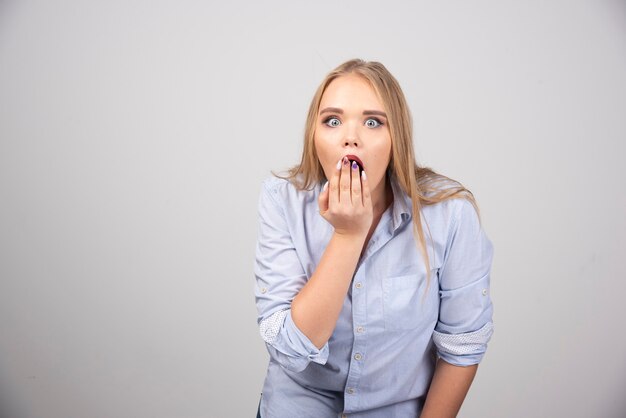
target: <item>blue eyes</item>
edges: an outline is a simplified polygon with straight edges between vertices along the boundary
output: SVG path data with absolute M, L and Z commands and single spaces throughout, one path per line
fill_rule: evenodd
M 369 128 L 376 128 L 383 125 L 383 123 L 379 120 L 375 118 L 368 118 L 365 122 L 365 126 Z M 337 127 L 341 125 L 341 121 L 336 117 L 333 116 L 326 119 L 323 123 L 330 127 Z
M 332 127 L 336 127 L 340 125 L 342 123 L 335 117 L 329 117 L 324 123 L 329 126 Z
M 382 124 L 379 120 L 372 118 L 370 118 L 366 120 L 365 125 L 366 126 L 369 128 L 375 128 L 382 125 Z

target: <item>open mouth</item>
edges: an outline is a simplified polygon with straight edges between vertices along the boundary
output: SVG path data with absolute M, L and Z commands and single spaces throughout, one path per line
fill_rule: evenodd
M 361 174 L 363 172 L 364 168 L 363 162 L 357 156 L 353 155 L 346 155 L 346 158 L 350 161 L 351 165 L 354 161 L 359 167 L 359 174 Z

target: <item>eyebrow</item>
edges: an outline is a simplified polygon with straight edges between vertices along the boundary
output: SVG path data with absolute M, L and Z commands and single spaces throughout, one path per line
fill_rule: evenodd
M 324 113 L 333 113 L 342 114 L 344 113 L 342 109 L 334 107 L 329 107 L 322 109 L 320 112 L 319 111 L 320 115 Z M 378 115 L 387 118 L 387 117 L 386 113 L 381 111 L 375 110 L 364 110 L 362 115 Z
M 382 116 L 386 118 L 387 117 L 386 113 L 382 111 L 372 110 L 365 110 L 364 112 L 363 110 L 363 115 L 377 115 Z

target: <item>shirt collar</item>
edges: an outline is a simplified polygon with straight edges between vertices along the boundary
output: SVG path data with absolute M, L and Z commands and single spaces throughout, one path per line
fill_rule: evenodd
M 390 176 L 390 181 L 394 197 L 392 208 L 393 231 L 394 231 L 404 224 L 406 222 L 412 218 L 412 202 L 408 194 L 404 192 L 394 176 Z
M 412 218 L 412 202 L 410 197 L 402 189 L 394 175 L 390 175 L 390 182 L 393 194 L 392 215 L 392 231 L 394 231 Z M 317 196 L 321 192 L 324 182 L 320 182 L 317 189 Z

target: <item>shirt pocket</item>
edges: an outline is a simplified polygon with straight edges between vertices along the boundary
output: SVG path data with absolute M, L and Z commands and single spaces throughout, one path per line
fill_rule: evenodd
M 401 330 L 412 330 L 420 326 L 424 327 L 437 318 L 437 311 L 438 289 L 436 273 L 432 270 L 428 289 L 424 272 L 418 272 L 408 275 L 383 278 L 383 309 L 385 329 L 394 331 Z

